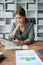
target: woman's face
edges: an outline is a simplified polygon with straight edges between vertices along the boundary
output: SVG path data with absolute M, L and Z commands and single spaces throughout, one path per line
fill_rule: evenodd
M 15 15 L 17 16 L 15 16 L 18 23 L 21 24 L 25 23 L 25 17 L 18 14 Z

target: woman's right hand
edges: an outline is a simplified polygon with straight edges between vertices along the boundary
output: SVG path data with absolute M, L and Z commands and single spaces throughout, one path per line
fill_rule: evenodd
M 13 36 L 15 36 L 17 31 L 19 28 L 19 24 L 18 24 L 11 34 Z
M 16 45 L 23 45 L 23 41 L 21 41 L 16 39 L 15 41 L 13 38 L 12 42 Z
M 17 23 L 16 29 L 19 29 L 20 25 L 18 24 Z
M 20 41 L 16 39 L 15 41 L 13 38 L 12 42 L 16 45 L 19 45 L 20 43 Z

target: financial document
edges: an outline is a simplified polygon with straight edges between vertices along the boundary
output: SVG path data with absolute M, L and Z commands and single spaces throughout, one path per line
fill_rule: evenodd
M 17 50 L 16 53 L 16 65 L 34 65 L 32 64 L 37 65 L 43 65 L 41 60 L 35 52 L 34 50 Z
M 15 44 L 11 42 L 7 42 L 5 45 L 5 49 L 28 49 L 28 46 L 26 45 L 21 45 L 23 46 L 19 45 L 15 45 Z
M 7 42 L 5 45 L 5 49 L 21 49 L 21 46 L 19 45 L 15 45 L 15 44 L 11 42 Z

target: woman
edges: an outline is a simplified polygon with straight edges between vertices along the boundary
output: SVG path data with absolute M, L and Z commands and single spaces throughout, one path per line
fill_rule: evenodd
M 16 20 L 18 23 L 16 27 L 13 31 L 9 36 L 9 40 L 12 40 L 14 44 L 15 43 L 17 45 L 29 44 L 33 42 L 34 40 L 34 30 L 33 23 L 31 23 L 27 20 L 25 12 L 26 11 L 22 8 L 18 8 L 20 9 L 17 9 L 16 13 L 14 15 L 16 19 Z M 14 26 L 15 28 L 15 23 Z

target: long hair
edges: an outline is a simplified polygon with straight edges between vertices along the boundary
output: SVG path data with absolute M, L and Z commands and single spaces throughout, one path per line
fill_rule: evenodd
M 17 14 L 18 14 L 25 17 L 26 15 L 25 10 L 22 8 L 18 8 L 15 13 L 14 16 Z

